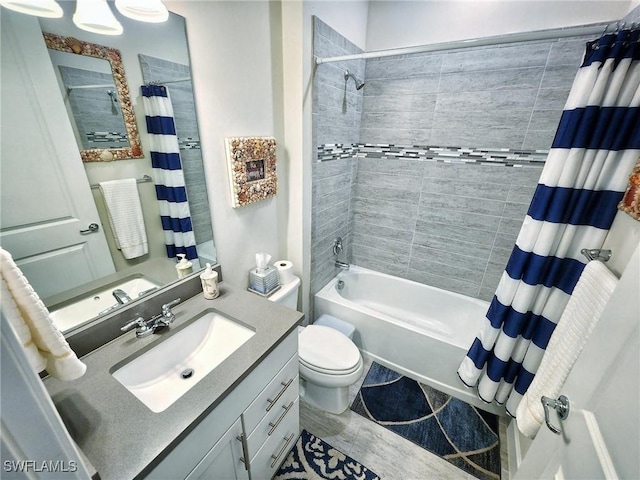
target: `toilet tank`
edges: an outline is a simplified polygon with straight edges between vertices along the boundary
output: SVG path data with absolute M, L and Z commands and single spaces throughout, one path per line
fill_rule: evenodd
M 268 297 L 269 300 L 279 303 L 290 308 L 294 310 L 297 308 L 298 292 L 300 284 L 300 279 L 294 276 L 294 280 L 286 284 L 281 285 L 279 289 Z

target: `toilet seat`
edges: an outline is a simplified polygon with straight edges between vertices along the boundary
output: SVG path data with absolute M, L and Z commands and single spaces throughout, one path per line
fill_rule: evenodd
M 328 375 L 349 375 L 361 368 L 362 359 L 359 350 L 349 338 L 340 332 L 332 328 L 319 325 L 310 325 L 299 334 L 299 360 L 301 365 L 317 373 Z
M 323 368 L 312 364 L 307 363 L 304 359 L 299 357 L 300 364 L 309 369 L 321 374 L 330 375 L 348 375 L 358 370 L 360 366 L 360 362 L 356 363 L 352 368 L 345 370 L 335 370 Z

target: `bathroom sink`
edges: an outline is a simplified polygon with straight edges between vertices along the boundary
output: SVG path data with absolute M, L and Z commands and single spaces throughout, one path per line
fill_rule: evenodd
M 184 328 L 144 353 L 122 366 L 116 368 L 111 372 L 112 376 L 155 413 L 162 412 L 194 386 L 255 334 L 255 331 L 240 323 L 215 311 L 208 311 Z

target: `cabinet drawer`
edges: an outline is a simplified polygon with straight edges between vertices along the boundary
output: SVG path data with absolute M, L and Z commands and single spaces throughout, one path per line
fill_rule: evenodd
M 266 480 L 271 479 L 282 463 L 297 440 L 300 432 L 299 427 L 299 399 L 296 399 L 289 413 L 277 429 L 277 433 L 269 437 L 252 461 L 250 471 L 252 480 Z
M 294 398 L 298 395 L 299 386 L 296 378 L 298 374 L 298 357 L 296 352 L 280 371 L 274 376 L 272 381 L 268 384 L 250 405 L 243 414 L 245 432 L 250 435 L 263 418 L 263 417 L 271 412 L 280 408 L 277 404 L 281 398 L 288 390 L 295 390 Z
M 258 425 L 248 437 L 247 441 L 249 454 L 251 458 L 256 454 L 266 440 L 270 437 L 279 435 L 280 427 L 290 414 L 292 415 L 293 406 L 298 398 L 298 389 L 293 387 L 293 383 L 298 382 L 300 377 L 296 376 L 293 381 L 292 386 L 290 386 L 278 400 L 272 409 L 266 414 Z

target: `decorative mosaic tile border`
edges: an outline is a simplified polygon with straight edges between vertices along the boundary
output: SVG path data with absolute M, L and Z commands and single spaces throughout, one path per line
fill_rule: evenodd
M 390 158 L 429 161 L 449 163 L 469 163 L 483 165 L 500 165 L 522 167 L 522 166 L 539 167 L 543 166 L 548 154 L 548 150 L 526 150 L 470 148 L 430 146 L 407 146 L 388 144 L 327 144 L 318 146 L 317 153 L 318 162 L 330 161 L 355 156 L 359 158 Z
M 189 137 L 185 138 L 180 138 L 179 136 L 178 140 L 179 148 L 180 150 L 197 149 L 201 149 L 201 147 L 200 140 Z
M 127 144 L 129 140 L 126 133 L 118 132 L 88 132 L 86 135 L 88 141 L 95 143 L 106 143 L 106 142 Z
M 317 161 L 319 162 L 335 160 L 343 158 L 350 158 L 354 156 L 358 153 L 358 144 L 325 144 L 317 146 Z

